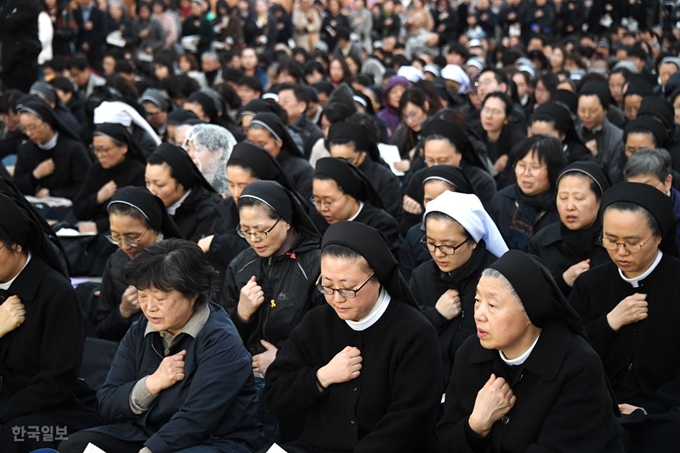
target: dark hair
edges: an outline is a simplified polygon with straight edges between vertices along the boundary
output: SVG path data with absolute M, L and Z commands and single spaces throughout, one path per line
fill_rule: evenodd
M 351 76 L 351 72 L 344 58 L 339 58 L 334 56 L 329 62 L 329 68 L 328 72 L 330 78 L 330 65 L 331 65 L 333 61 L 335 61 L 339 62 L 342 68 L 343 72 L 343 78 L 341 82 L 347 82 Z
M 55 77 L 48 83 L 56 89 L 58 89 L 67 93 L 72 93 L 76 90 L 72 81 L 65 77 Z
M 304 72 L 305 76 L 309 75 L 315 72 L 319 72 L 325 80 L 327 73 L 326 68 L 318 61 L 314 60 L 306 64 L 304 68 Z
M 610 72 L 608 79 L 609 78 L 615 74 L 619 74 L 623 76 L 626 81 L 628 81 L 631 74 L 630 70 L 627 68 L 623 67 L 619 67 Z
M 25 94 L 19 90 L 11 89 L 4 92 L 0 98 L 0 113 L 7 114 L 11 111 L 16 111 L 16 107 L 19 101 Z
M 202 307 L 214 298 L 217 289 L 218 273 L 214 270 L 196 243 L 180 239 L 167 239 L 149 246 L 126 264 L 124 273 L 127 282 L 138 289 L 144 290 L 153 287 L 161 291 L 167 292 L 175 290 L 187 297 L 198 296 L 193 308 Z
M 259 207 L 264 208 L 266 212 L 268 217 L 272 220 L 280 220 L 281 216 L 271 205 L 255 198 L 251 197 L 240 197 L 237 204 L 239 210 L 248 207 L 252 207 L 254 208 Z
M 403 94 L 400 99 L 399 105 L 399 109 L 400 115 L 408 103 L 414 104 L 424 110 L 429 117 L 434 113 L 437 113 L 433 109 L 434 106 L 432 104 L 426 93 L 422 90 L 418 88 L 408 88 Z M 429 104 L 428 109 L 424 108 L 426 103 Z
M 196 59 L 193 55 L 189 53 L 181 54 L 178 58 L 178 62 L 179 64 L 179 60 L 183 59 L 187 60 L 190 64 L 191 66 L 191 70 L 197 70 L 198 68 L 198 64 Z
M 133 218 L 138 221 L 143 223 L 146 227 L 153 230 L 151 225 L 148 220 L 140 210 L 129 205 L 122 203 L 115 203 L 111 204 L 108 210 L 109 215 L 113 214 L 121 216 L 125 216 Z
M 347 118 L 357 112 L 354 106 L 355 105 L 349 106 L 343 102 L 338 102 L 334 101 L 329 103 L 323 111 L 322 114 L 328 121 L 330 124 L 334 124 L 343 121 Z
M 441 102 L 440 98 L 439 93 L 435 85 L 431 82 L 427 80 L 421 80 L 413 84 L 413 88 L 417 88 L 423 91 L 427 95 L 430 106 L 430 110 L 433 114 L 439 111 L 444 107 Z
M 119 74 L 113 74 L 107 78 L 107 85 L 112 88 L 119 92 L 125 98 L 137 100 L 139 97 L 139 93 L 135 85 L 131 83 L 123 76 Z
M 338 27 L 336 34 L 336 40 L 341 40 L 349 41 L 350 39 L 350 30 L 346 27 L 341 27 Z
M 256 92 L 262 93 L 264 89 L 262 84 L 258 77 L 251 76 L 244 76 L 239 79 L 237 86 L 243 86 L 248 88 Z
M 303 74 L 298 63 L 288 57 L 286 60 L 281 62 L 278 66 L 276 72 L 277 79 L 283 72 L 287 72 L 291 76 L 296 79 L 297 84 L 301 82 L 303 78 Z
M 0 226 L 0 243 L 4 244 L 4 247 L 13 250 L 16 245 L 18 245 L 18 241 L 17 243 L 9 234 L 4 227 Z
M 545 162 L 547 166 L 550 186 L 554 188 L 556 183 L 557 178 L 562 170 L 567 164 L 563 149 L 562 143 L 556 138 L 543 135 L 535 135 L 521 141 L 513 148 L 512 153 L 514 157 L 513 161 L 517 163 L 530 153 L 535 153 L 540 162 Z
M 115 66 L 115 72 L 118 73 L 125 73 L 127 74 L 134 73 L 134 69 L 132 63 L 128 61 L 123 59 L 124 60 L 117 60 Z
M 606 207 L 603 212 L 603 218 L 608 210 L 616 210 L 622 212 L 641 213 L 645 219 L 648 228 L 652 231 L 652 235 L 658 238 L 662 238 L 661 230 L 658 222 L 654 216 L 645 208 L 635 203 L 624 201 L 619 201 L 611 204 Z
M 183 185 L 179 181 L 172 166 L 166 162 L 163 158 L 156 154 L 151 154 L 147 160 L 147 164 L 152 165 L 164 166 L 168 168 L 170 177 L 175 180 L 177 185 Z M 190 189 L 190 187 L 185 187 L 186 191 Z
M 497 92 L 492 92 L 487 95 L 482 102 L 481 107 L 483 108 L 488 100 L 492 98 L 498 99 L 504 103 L 505 107 L 505 114 L 506 118 L 510 118 L 512 115 L 513 104 L 512 101 L 508 95 L 499 91 L 495 91 Z
M 425 218 L 425 221 L 429 220 L 442 221 L 456 225 L 460 226 L 462 230 L 466 240 L 473 239 L 469 233 L 462 224 L 452 217 L 442 212 L 434 211 L 427 214 Z
M 534 87 L 537 87 L 539 81 L 543 83 L 544 86 L 551 95 L 557 90 L 557 86 L 560 82 L 558 76 L 551 72 L 541 74 L 535 81 Z
M 188 98 L 192 94 L 200 90 L 200 84 L 193 78 L 185 74 L 180 74 L 176 75 L 172 75 L 164 79 L 160 83 L 160 89 L 164 90 L 167 92 L 171 99 L 175 100 L 179 98 Z
M 508 81 L 506 75 L 505 77 L 505 73 L 498 69 L 492 67 L 488 67 L 483 69 L 479 72 L 478 77 L 480 77 L 484 74 L 488 72 L 493 73 L 494 77 L 499 85 L 503 83 L 507 85 Z
M 345 246 L 338 244 L 329 244 L 322 248 L 321 253 L 321 258 L 328 256 L 345 260 L 359 260 L 359 268 L 364 272 L 368 274 L 372 273 L 373 271 L 368 262 L 367 259 L 357 252 Z M 377 276 L 375 274 L 371 280 L 377 280 Z
M 371 79 L 370 75 L 366 74 L 358 74 L 352 78 L 352 83 L 356 83 L 361 85 L 365 87 L 369 87 L 373 85 L 373 81 Z
M 374 118 L 369 115 L 361 113 L 356 113 L 346 119 L 347 123 L 357 125 L 363 127 L 371 138 L 375 143 L 380 143 L 382 135 L 380 129 L 377 124 Z
M 224 82 L 216 84 L 213 88 L 224 100 L 227 106 L 233 110 L 235 110 L 241 107 L 241 101 L 235 89 L 228 83 Z
M 141 9 L 146 8 L 148 9 L 151 14 L 153 11 L 151 6 L 148 2 L 144 1 L 138 1 L 136 5 L 136 12 L 139 17 Z
M 463 130 L 466 130 L 465 118 L 461 112 L 455 109 L 451 108 L 444 108 L 435 114 L 432 119 L 440 119 L 448 121 L 454 124 Z
M 89 64 L 86 56 L 82 54 L 77 54 L 68 61 L 68 69 L 71 70 L 75 68 L 81 71 L 85 71 L 89 68 Z

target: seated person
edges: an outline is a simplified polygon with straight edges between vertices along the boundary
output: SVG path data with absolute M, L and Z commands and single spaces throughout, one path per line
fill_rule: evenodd
M 318 159 L 314 173 L 313 188 L 313 202 L 318 212 L 328 225 L 347 220 L 363 223 L 381 231 L 389 242 L 392 253 L 397 256 L 400 244 L 397 221 L 385 211 L 382 199 L 366 176 L 358 169 L 343 159 L 331 158 Z
M 557 287 L 549 272 L 531 256 L 518 251 L 510 251 L 483 272 L 477 286 L 474 317 L 478 335 L 468 338 L 458 351 L 447 390 L 443 417 L 437 427 L 439 442 L 444 452 L 464 451 L 483 452 L 575 451 L 623 452 L 622 431 L 615 417 L 616 408 L 599 358 L 589 345 L 579 319 Z
M 218 205 L 222 199 L 216 191 L 206 180 L 184 150 L 176 146 L 164 143 L 149 157 L 145 174 L 146 185 L 150 192 L 160 198 L 164 203 L 168 212 L 177 226 L 183 238 L 194 242 L 213 233 L 213 225 L 217 216 Z
M 680 307 L 676 302 L 680 297 L 680 261 L 676 256 L 676 219 L 669 197 L 650 185 L 637 183 L 623 182 L 615 185 L 606 192 L 602 201 L 603 213 L 602 242 L 612 261 L 587 271 L 576 280 L 569 301 L 580 317 L 593 347 L 600 357 L 624 418 L 624 426 L 631 435 L 631 452 L 655 451 L 664 452 L 677 450 L 676 439 L 680 424 L 680 348 L 668 346 L 677 344 L 676 328 L 680 323 Z
M 381 452 L 404 453 L 437 451 L 433 428 L 437 418 L 441 399 L 441 360 L 434 329 L 417 310 L 415 300 L 398 270 L 398 263 L 389 250 L 389 246 L 377 230 L 358 222 L 343 221 L 329 227 L 322 241 L 321 273 L 316 284 L 328 303 L 310 311 L 294 331 L 271 365 L 266 376 L 265 396 L 268 408 L 282 419 L 306 415 L 307 423 L 300 439 L 282 446 L 290 453 L 314 452 Z
M 81 453 L 90 442 L 106 452 L 124 453 L 186 451 L 199 446 L 217 452 L 248 452 L 261 446 L 256 418 L 257 404 L 250 357 L 230 319 L 221 307 L 213 302 L 216 274 L 197 245 L 179 239 L 168 239 L 147 248 L 126 265 L 125 277 L 139 292 L 140 306 L 145 316 L 128 330 L 117 352 L 106 380 L 98 395 L 100 413 L 109 424 L 70 435 L 60 446 L 60 453 Z
M 409 286 L 423 313 L 437 330 L 444 367 L 443 386 L 447 385 L 456 350 L 476 331 L 473 318 L 476 286 L 482 271 L 508 250 L 497 228 L 475 195 L 447 191 L 427 204 L 424 220 L 425 235 L 421 240 L 421 246 L 431 254 L 431 259 L 419 266 L 413 271 Z
M 128 284 L 124 276 L 125 265 L 135 256 L 152 244 L 168 238 L 181 238 L 179 231 L 167 212 L 161 200 L 150 193 L 147 189 L 138 187 L 127 187 L 116 190 L 108 206 L 110 231 L 106 238 L 118 248 L 107 261 L 103 272 L 101 288 L 96 303 L 96 309 L 92 315 L 97 337 L 112 341 L 121 341 L 132 322 L 141 317 L 138 290 L 133 286 Z
M 22 143 L 17 149 L 17 161 L 14 173 L 14 182 L 23 194 L 41 198 L 49 196 L 74 200 L 85 180 L 91 163 L 84 147 L 76 135 L 61 122 L 51 108 L 35 97 L 25 96 L 17 106 L 20 123 L 29 140 Z
M 40 224 L 29 210 L 9 195 L 2 193 L 0 197 L 0 303 L 0 371 L 2 390 L 0 394 L 0 450 L 4 453 L 26 453 L 39 448 L 56 448 L 60 436 L 54 432 L 51 440 L 41 432 L 37 438 L 27 435 L 36 426 L 67 428 L 63 436 L 96 425 L 99 420 L 93 393 L 78 379 L 84 350 L 84 333 L 81 307 L 69 280 L 62 274 L 63 267 L 52 245 L 47 239 Z
M 610 186 L 608 174 L 597 163 L 591 162 L 576 162 L 567 166 L 558 176 L 556 205 L 559 213 L 560 221 L 548 226 L 533 236 L 530 242 L 528 252 L 539 257 L 552 274 L 565 297 L 569 296 L 575 280 L 581 274 L 591 268 L 609 261 L 608 256 L 600 241 L 601 231 L 600 201 L 604 193 Z

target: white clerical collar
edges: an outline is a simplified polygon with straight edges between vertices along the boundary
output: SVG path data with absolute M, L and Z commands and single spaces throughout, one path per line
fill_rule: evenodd
M 3 290 L 7 291 L 16 279 L 23 271 L 31 260 L 31 254 L 32 253 L 28 252 L 27 259 L 23 267 L 22 268 L 12 279 L 5 283 L 0 283 L 0 289 Z
M 50 150 L 54 148 L 56 146 L 59 135 L 59 134 L 56 130 L 52 138 L 47 143 L 43 144 L 36 144 L 40 149 L 45 150 Z
M 503 352 L 499 350 L 500 357 L 507 365 L 514 366 L 520 365 L 524 363 L 528 358 L 532 352 L 536 345 L 540 337 L 540 333 L 531 346 L 521 355 L 514 359 L 508 359 L 504 356 Z
M 649 276 L 659 264 L 663 255 L 663 253 L 660 249 L 657 256 L 655 260 L 652 264 L 644 273 L 639 276 L 631 278 L 627 278 L 619 268 L 618 270 L 620 275 L 622 279 L 630 284 L 635 288 L 639 287 L 639 281 L 643 280 Z
M 176 212 L 176 211 L 182 204 L 189 195 L 191 193 L 191 189 L 186 192 L 184 196 L 183 196 L 175 203 L 167 208 L 167 210 L 168 214 L 174 216 Z
M 355 331 L 364 331 L 376 323 L 386 311 L 391 300 L 391 297 L 383 287 L 381 290 L 379 296 L 374 306 L 367 316 L 358 321 L 345 320 L 345 321 L 350 328 Z
M 351 218 L 347 219 L 349 221 L 353 221 L 358 217 L 362 210 L 364 206 L 364 202 L 360 202 L 359 207 L 357 211 Z

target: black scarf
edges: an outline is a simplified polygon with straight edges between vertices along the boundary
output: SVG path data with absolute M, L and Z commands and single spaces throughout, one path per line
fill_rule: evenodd
M 588 258 L 593 251 L 595 242 L 601 233 L 601 222 L 598 220 L 591 226 L 585 229 L 571 230 L 561 223 L 560 228 L 563 239 L 560 245 L 561 252 L 566 256 L 579 262 Z
M 529 242 L 534 233 L 534 228 L 536 224 L 545 213 L 555 207 L 556 192 L 552 187 L 543 193 L 535 196 L 528 196 L 522 192 L 518 185 L 515 185 L 515 196 L 517 208 L 510 224 L 511 237 L 509 238 L 508 245 L 509 248 L 524 251 L 528 249 Z
M 454 289 L 459 289 L 461 282 L 466 279 L 480 268 L 485 260 L 486 252 L 486 246 L 484 241 L 480 239 L 469 260 L 458 268 L 450 272 L 439 272 L 440 278 L 450 287 Z M 436 263 L 432 259 L 432 264 L 436 267 Z

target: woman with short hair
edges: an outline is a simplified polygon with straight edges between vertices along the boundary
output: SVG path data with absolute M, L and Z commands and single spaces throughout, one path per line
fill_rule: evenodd
M 459 451 L 524 452 L 533 450 L 623 452 L 622 431 L 615 417 L 616 410 L 600 360 L 589 344 L 579 318 L 558 289 L 548 270 L 529 255 L 516 251 L 509 251 L 483 272 L 476 289 L 474 319 L 478 335 L 468 338 L 458 351 L 447 390 L 443 417 L 437 427 L 439 442 L 443 451 Z

